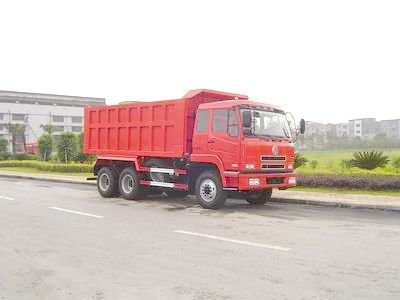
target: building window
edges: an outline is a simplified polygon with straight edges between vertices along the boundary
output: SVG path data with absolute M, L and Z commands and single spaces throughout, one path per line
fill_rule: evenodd
M 197 120 L 197 132 L 207 132 L 208 128 L 208 122 L 209 114 L 208 110 L 200 110 L 198 111 Z
M 360 130 L 358 130 L 357 129 L 356 134 L 360 134 Z
M 64 122 L 64 116 L 53 116 L 52 118 L 53 122 Z
M 360 124 L 356 124 L 356 128 L 357 126 L 358 128 L 362 125 Z
M 84 118 L 80 117 L 74 117 L 73 115 L 72 119 L 72 123 L 82 123 L 82 119 Z
M 25 115 L 23 114 L 12 114 L 12 120 L 15 121 L 24 121 L 25 119 Z
M 1 124 L 0 125 L 0 131 L 3 131 L 5 129 L 5 125 Z
M 82 132 L 82 126 L 72 126 L 72 132 Z
M 4 120 L 4 114 L 0 113 L 0 120 Z
M 53 132 L 63 132 L 64 131 L 64 127 L 62 126 L 53 126 L 52 128 Z

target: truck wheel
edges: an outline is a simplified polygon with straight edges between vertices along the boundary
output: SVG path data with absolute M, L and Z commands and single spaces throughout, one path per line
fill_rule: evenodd
M 197 178 L 195 187 L 196 195 L 200 205 L 204 208 L 210 209 L 214 209 L 219 208 L 223 206 L 225 202 L 227 197 L 227 193 L 223 189 L 219 176 L 216 172 L 212 171 L 205 171 Z
M 139 178 L 137 172 L 133 168 L 129 167 L 126 167 L 121 173 L 119 177 L 119 190 L 121 195 L 124 199 L 131 200 L 138 200 L 142 195 L 142 190 L 143 190 L 139 183 Z
M 97 175 L 97 187 L 99 194 L 103 197 L 109 197 L 116 196 L 118 193 L 118 188 L 117 175 L 111 168 L 107 167 L 102 167 L 99 171 Z
M 267 201 L 271 199 L 272 191 L 272 189 L 269 189 L 265 190 L 250 192 L 246 198 L 246 199 L 249 204 L 256 205 L 264 205 Z

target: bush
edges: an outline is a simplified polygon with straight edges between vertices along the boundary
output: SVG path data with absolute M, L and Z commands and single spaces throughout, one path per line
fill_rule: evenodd
M 91 173 L 93 170 L 93 165 L 87 164 L 57 164 L 37 161 L 33 161 L 25 160 L 27 161 L 10 160 L 5 161 L 0 161 L 0 167 L 18 167 L 33 168 L 42 171 L 47 171 L 65 173 Z
M 379 176 L 359 176 L 327 174 L 315 174 L 311 175 L 301 174 L 297 174 L 297 182 L 299 186 L 319 187 L 352 188 L 359 188 L 372 190 L 393 189 L 400 189 L 400 176 L 381 175 Z
M 309 164 L 312 169 L 316 169 L 316 168 L 318 165 L 318 161 L 314 160 L 310 161 L 310 164 Z
M 295 158 L 294 167 L 295 169 L 301 167 L 301 166 L 305 166 L 308 161 L 302 154 L 298 153 L 295 154 Z
M 385 167 L 389 161 L 389 160 L 388 156 L 384 156 L 382 152 L 375 151 L 367 152 L 369 151 L 366 151 L 362 152 L 356 152 L 352 155 L 355 157 L 351 161 L 352 166 L 355 167 L 363 169 L 371 170 L 375 169 L 379 167 Z
M 6 152 L 1 152 L 0 155 L 0 161 L 7 160 L 12 156 L 10 153 Z
M 22 153 L 18 153 L 13 155 L 8 159 L 13 160 L 37 160 L 37 156 L 32 154 Z
M 341 160 L 339 164 L 340 168 L 345 169 L 350 169 L 352 166 L 352 162 L 353 161 L 344 159 L 342 160 Z
M 394 168 L 400 169 L 400 157 L 398 157 L 394 159 L 393 160 L 392 164 Z

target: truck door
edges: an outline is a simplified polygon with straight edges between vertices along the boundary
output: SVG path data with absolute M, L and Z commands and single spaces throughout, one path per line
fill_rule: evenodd
M 208 153 L 209 128 L 209 110 L 205 109 L 207 110 L 198 110 L 195 125 L 194 134 L 193 132 L 192 150 L 194 154 L 204 154 Z
M 233 108 L 228 109 L 212 109 L 212 125 L 209 132 L 208 144 L 209 152 L 220 157 L 224 165 L 225 170 L 237 170 L 240 162 L 240 146 L 239 131 L 237 110 Z

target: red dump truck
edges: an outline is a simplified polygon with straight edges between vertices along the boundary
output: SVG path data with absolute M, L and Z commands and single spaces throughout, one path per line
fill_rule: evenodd
M 301 120 L 299 129 L 291 130 L 285 112 L 278 107 L 260 102 L 249 101 L 248 96 L 209 90 L 191 90 L 180 99 L 150 102 L 126 102 L 118 105 L 86 107 L 84 122 L 84 152 L 98 156 L 93 172 L 97 177 L 97 189 L 104 198 L 118 195 L 131 200 L 142 199 L 146 194 L 160 192 L 172 196 L 195 194 L 201 206 L 205 208 L 217 208 L 223 206 L 227 197 L 232 194 L 236 197 L 242 197 L 252 204 L 264 204 L 271 196 L 273 188 L 285 189 L 296 185 L 296 178 L 294 172 L 294 135 L 304 132 L 304 120 Z

